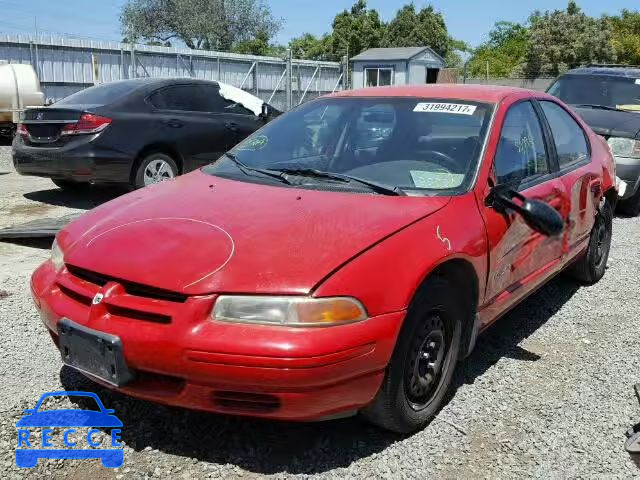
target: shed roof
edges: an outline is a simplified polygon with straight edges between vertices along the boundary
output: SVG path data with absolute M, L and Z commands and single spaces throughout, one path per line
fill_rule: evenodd
M 429 47 L 398 47 L 394 48 L 374 48 L 366 50 L 351 58 L 352 61 L 403 61 L 410 60 L 428 51 L 441 61 L 445 61 L 434 51 Z

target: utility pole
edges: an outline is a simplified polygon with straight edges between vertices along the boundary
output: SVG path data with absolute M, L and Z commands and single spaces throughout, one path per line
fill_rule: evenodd
M 286 102 L 287 110 L 291 109 L 293 105 L 292 82 L 293 77 L 292 74 L 292 50 L 287 48 L 286 61 Z
M 40 74 L 39 53 L 38 55 L 38 35 L 39 37 L 37 22 L 37 18 L 38 17 L 34 16 L 34 22 L 35 40 L 34 44 L 35 48 L 35 61 L 36 65 L 35 66 L 36 74 L 40 82 L 41 81 L 42 81 Z

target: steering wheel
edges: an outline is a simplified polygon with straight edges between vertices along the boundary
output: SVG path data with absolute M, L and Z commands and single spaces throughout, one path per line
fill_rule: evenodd
M 429 163 L 443 167 L 449 171 L 449 173 L 458 173 L 460 166 L 456 160 L 449 155 L 443 152 L 434 150 L 430 150 L 423 152 L 426 154 L 436 158 L 439 163 L 427 161 Z

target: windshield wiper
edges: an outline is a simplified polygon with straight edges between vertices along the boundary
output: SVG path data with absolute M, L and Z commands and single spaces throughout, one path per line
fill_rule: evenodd
M 239 160 L 235 154 L 229 152 L 225 152 L 224 156 L 229 159 L 246 175 L 251 176 L 252 174 L 251 172 L 259 173 L 266 176 L 277 179 L 282 182 L 290 185 L 292 183 L 287 179 L 285 174 L 281 172 L 279 173 L 273 170 L 270 170 L 253 167 L 248 166 Z
M 284 168 L 276 170 L 282 173 L 290 175 L 296 175 L 313 177 L 339 181 L 347 183 L 358 183 L 366 186 L 377 193 L 387 195 L 404 196 L 408 195 L 403 190 L 396 186 L 393 186 L 380 183 L 345 174 L 340 174 L 323 171 L 311 168 Z
M 618 111 L 618 108 L 606 105 L 592 104 L 576 104 L 573 106 L 578 107 L 584 107 L 596 109 L 610 110 L 614 111 Z

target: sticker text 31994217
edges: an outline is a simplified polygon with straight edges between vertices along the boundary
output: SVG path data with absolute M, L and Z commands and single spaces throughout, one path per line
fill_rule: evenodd
M 415 112 L 423 112 L 444 113 L 468 115 L 473 115 L 477 107 L 475 105 L 447 103 L 425 102 L 421 102 L 416 105 L 413 110 Z

